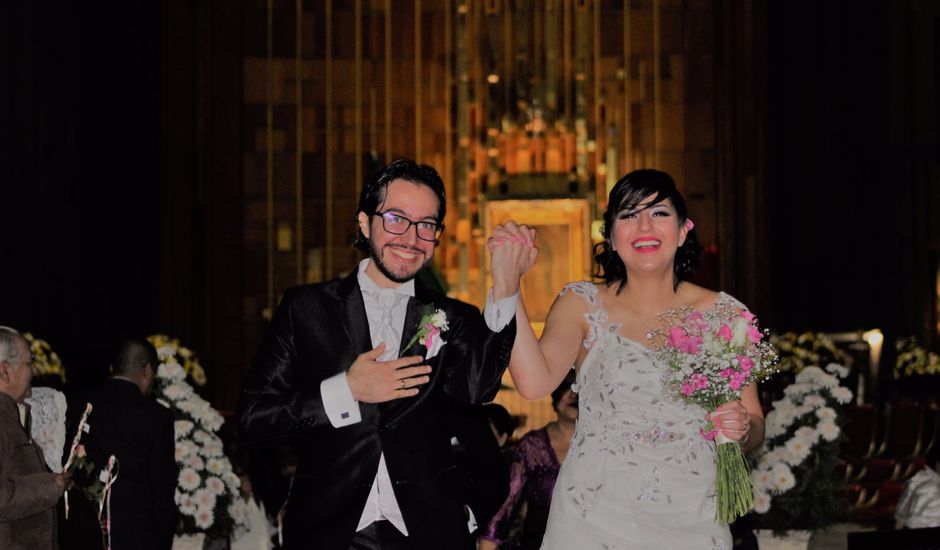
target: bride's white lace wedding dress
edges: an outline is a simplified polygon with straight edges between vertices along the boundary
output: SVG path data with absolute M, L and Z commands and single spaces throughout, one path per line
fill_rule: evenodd
M 542 549 L 556 550 L 585 549 L 670 549 L 731 550 L 732 544 L 729 528 L 715 523 L 714 446 L 698 433 L 705 426 L 704 409 L 675 400 L 664 392 L 662 381 L 663 369 L 648 348 L 617 333 L 621 325 L 610 322 L 593 283 L 569 283 L 562 292 L 575 292 L 587 302 L 590 332 L 583 344 L 589 350 L 576 377 L 580 411 L 576 431 L 556 483 Z M 737 301 L 723 292 L 718 300 Z
M 65 431 L 66 401 L 64 394 L 57 390 L 47 387 L 33 387 L 31 396 L 25 399 L 30 406 L 31 425 L 30 427 L 31 437 L 36 445 L 41 449 L 45 460 L 51 471 L 58 473 L 63 470 L 63 455 L 66 435 Z

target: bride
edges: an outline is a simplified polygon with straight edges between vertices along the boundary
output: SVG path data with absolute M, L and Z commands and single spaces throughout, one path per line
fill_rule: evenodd
M 575 434 L 555 486 L 543 549 L 595 548 L 700 548 L 731 550 L 732 543 L 728 528 L 715 522 L 714 443 L 699 435 L 710 418 L 727 438 L 740 442 L 745 451 L 760 444 L 764 433 L 763 416 L 754 384 L 745 389 L 740 400 L 726 403 L 711 412 L 675 399 L 666 392 L 661 381 L 665 366 L 656 360 L 645 335 L 657 327 L 657 315 L 670 308 L 689 307 L 701 312 L 725 302 L 744 308 L 735 298 L 687 282 L 698 262 L 699 249 L 683 199 L 670 176 L 657 170 L 638 170 L 625 175 L 611 191 L 604 219 L 603 241 L 594 248 L 599 283 L 571 282 L 559 293 L 549 313 L 540 341 L 533 334 L 521 299 L 516 306 L 517 334 L 509 367 L 516 388 L 527 399 L 540 399 L 556 387 L 573 365 L 576 370 L 580 412 Z M 496 227 L 487 245 L 492 255 L 502 247 L 519 250 L 534 247 L 535 231 L 511 221 Z

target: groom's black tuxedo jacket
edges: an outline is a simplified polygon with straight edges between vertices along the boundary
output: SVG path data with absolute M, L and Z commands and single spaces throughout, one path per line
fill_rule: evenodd
M 429 304 L 444 311 L 450 328 L 442 335 L 446 343 L 427 363 L 432 366 L 429 383 L 421 387 L 419 396 L 378 404 L 359 403 L 362 422 L 335 429 L 326 416 L 320 393 L 320 381 L 349 369 L 359 354 L 372 349 L 369 326 L 356 272 L 349 277 L 319 284 L 288 289 L 275 314 L 243 388 L 237 411 L 237 434 L 246 444 L 291 437 L 298 449 L 298 466 L 287 505 L 284 532 L 286 548 L 348 549 L 378 469 L 380 454 L 384 452 L 386 463 L 413 548 L 470 548 L 461 482 L 450 443 L 453 408 L 448 395 L 463 401 L 478 403 L 494 398 L 509 358 L 515 334 L 514 320 L 498 334 L 489 330 L 477 308 L 431 291 L 415 280 L 415 297 L 409 299 L 401 345 L 408 342 L 416 332 L 422 306 Z M 403 355 L 425 355 L 426 349 L 417 342 Z

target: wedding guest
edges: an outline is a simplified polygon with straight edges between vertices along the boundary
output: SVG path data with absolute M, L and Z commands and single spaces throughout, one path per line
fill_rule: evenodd
M 10 327 L 0 327 L 0 548 L 7 550 L 44 550 L 57 548 L 55 506 L 68 484 L 68 474 L 50 472 L 39 449 L 33 445 L 29 435 L 30 411 L 24 400 L 30 393 L 33 370 L 31 353 L 27 341 L 20 333 Z
M 574 365 L 577 371 L 580 410 L 577 429 L 556 484 L 543 543 L 545 550 L 580 548 L 731 548 L 729 528 L 716 521 L 715 443 L 702 436 L 710 421 L 722 436 L 740 443 L 745 452 L 763 440 L 763 417 L 755 383 L 745 387 L 739 400 L 727 402 L 710 412 L 675 397 L 662 382 L 669 367 L 658 358 L 647 335 L 656 333 L 662 313 L 687 308 L 702 315 L 722 312 L 738 314 L 746 308 L 734 298 L 690 283 L 700 252 L 684 200 L 668 173 L 646 169 L 627 173 L 611 190 L 604 215 L 603 240 L 595 249 L 598 283 L 584 281 L 566 284 L 551 307 L 540 340 L 533 335 L 523 302 L 517 302 L 517 333 L 509 368 L 516 388 L 525 398 L 538 399 L 553 390 Z M 487 246 L 523 250 L 532 246 L 533 232 L 510 221 L 495 228 Z
M 110 455 L 114 455 L 119 462 L 118 479 L 112 488 L 110 512 L 110 535 L 112 547 L 116 549 L 128 548 L 152 550 L 169 550 L 172 546 L 177 524 L 177 508 L 174 498 L 178 475 L 175 453 L 174 421 L 171 412 L 150 396 L 159 362 L 155 347 L 144 338 L 130 338 L 121 342 L 115 352 L 112 363 L 113 376 L 89 395 L 93 408 L 88 420 L 90 430 L 83 438 L 89 458 L 99 470 L 105 466 Z M 70 418 L 82 412 L 77 406 Z M 77 426 L 79 420 L 75 417 L 70 426 Z
M 517 444 L 510 469 L 509 495 L 480 537 L 478 550 L 494 550 L 501 547 L 527 550 L 540 548 L 545 529 L 553 491 L 560 466 L 567 454 L 579 412 L 577 395 L 571 388 L 574 381 L 574 372 L 572 371 L 551 394 L 552 407 L 556 414 L 556 419 L 540 429 L 529 431 Z M 518 517 L 522 515 L 521 528 L 516 532 L 513 528 L 518 522 Z M 503 544 L 511 537 L 517 538 L 510 547 Z
M 346 550 L 350 548 L 473 548 L 475 540 L 468 532 L 466 512 L 459 493 L 449 489 L 460 482 L 450 442 L 444 395 L 475 404 L 492 398 L 497 391 L 515 333 L 512 300 L 520 278 L 534 259 L 534 252 L 505 248 L 493 256 L 494 287 L 483 316 L 477 308 L 429 289 L 416 275 L 431 261 L 444 228 L 445 200 L 443 181 L 434 169 L 402 158 L 384 167 L 362 190 L 356 216 L 359 231 L 356 246 L 369 254 L 352 275 L 320 284 L 288 289 L 277 309 L 245 383 L 237 409 L 238 435 L 243 441 L 256 443 L 293 438 L 298 447 L 299 462 L 287 504 L 283 535 L 285 548 L 309 548 L 314 543 L 324 550 Z

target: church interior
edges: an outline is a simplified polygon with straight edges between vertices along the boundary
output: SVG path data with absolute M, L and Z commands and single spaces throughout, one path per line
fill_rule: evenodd
M 608 192 L 621 176 L 637 168 L 655 168 L 671 174 L 686 199 L 704 252 L 695 283 L 736 295 L 779 340 L 786 369 L 761 389 L 768 410 L 803 367 L 828 359 L 847 366 L 851 400 L 836 471 L 845 495 L 841 520 L 869 528 L 892 526 L 905 484 L 918 470 L 940 468 L 940 143 L 940 4 L 923 0 L 864 2 L 673 0 L 282 0 L 106 2 L 14 2 L 4 8 L 4 127 L 0 321 L 47 341 L 60 359 L 62 374 L 49 375 L 51 385 L 86 387 L 108 375 L 108 353 L 124 335 L 166 334 L 197 353 L 207 380 L 198 392 L 225 415 L 234 409 L 244 377 L 284 290 L 349 274 L 358 264 L 354 212 L 364 180 L 386 163 L 403 156 L 438 168 L 449 199 L 444 233 L 425 278 L 451 296 L 482 307 L 490 284 L 486 240 L 494 226 L 511 218 L 538 228 L 540 256 L 521 288 L 537 333 L 558 290 L 569 281 L 590 280 Z M 521 421 L 517 435 L 553 419 L 550 402 L 523 400 L 507 375 L 497 400 Z

